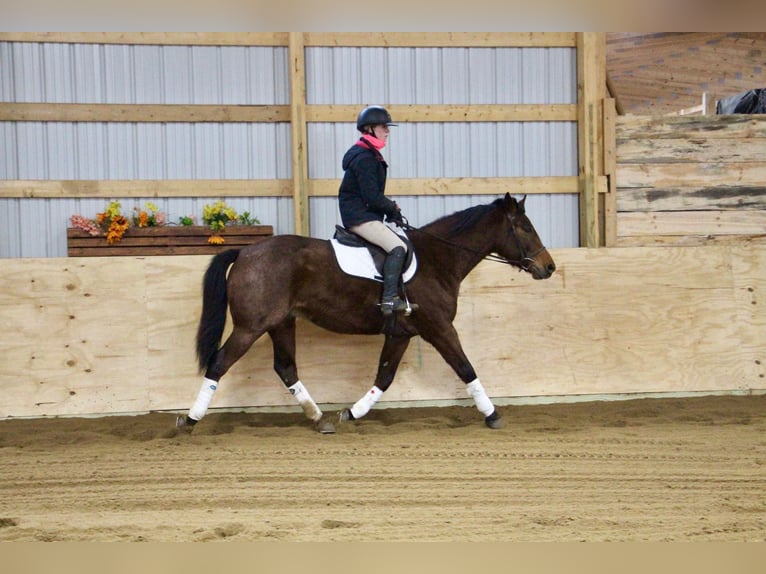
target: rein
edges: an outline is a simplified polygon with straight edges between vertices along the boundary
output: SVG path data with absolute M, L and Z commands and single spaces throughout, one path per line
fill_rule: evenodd
M 454 247 L 482 256 L 483 261 L 484 260 L 519 266 L 520 270 L 529 271 L 530 265 L 534 264 L 534 258 L 547 248 L 543 246 L 531 254 L 527 254 L 518 236 L 514 227 L 514 217 L 509 217 L 511 225 L 511 233 L 517 246 L 521 255 L 521 260 L 512 260 L 492 252 L 485 256 L 480 252 L 474 249 L 454 242 L 409 224 L 406 218 L 402 218 L 403 222 L 402 227 L 406 230 L 414 230 Z

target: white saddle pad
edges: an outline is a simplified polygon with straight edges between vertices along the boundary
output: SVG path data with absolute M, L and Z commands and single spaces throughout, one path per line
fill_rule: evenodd
M 344 272 L 350 275 L 382 282 L 383 278 L 377 270 L 372 256 L 366 247 L 352 247 L 339 243 L 334 237 L 330 242 L 335 253 L 336 259 L 339 265 Z M 412 259 L 410 264 L 403 272 L 402 277 L 404 284 L 412 279 L 417 269 L 417 263 L 416 254 L 413 253 Z M 406 234 L 398 228 L 390 226 L 397 234 L 406 238 Z

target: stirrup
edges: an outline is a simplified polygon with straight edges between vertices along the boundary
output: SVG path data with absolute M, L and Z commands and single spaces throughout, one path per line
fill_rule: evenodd
M 394 313 L 404 312 L 408 314 L 412 311 L 407 302 L 396 296 L 390 299 L 384 299 L 379 305 L 384 316 L 388 316 Z

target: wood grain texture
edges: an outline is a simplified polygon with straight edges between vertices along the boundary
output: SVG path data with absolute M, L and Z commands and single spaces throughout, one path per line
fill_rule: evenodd
M 766 388 L 764 377 L 765 319 L 761 306 L 766 304 L 766 254 L 763 243 L 677 247 L 554 250 L 558 271 L 548 281 L 534 281 L 526 274 L 489 262 L 483 263 L 464 281 L 455 324 L 465 349 L 491 397 L 547 396 L 692 391 L 737 391 Z M 203 256 L 177 256 L 99 260 L 91 258 L 8 260 L 1 280 L 0 305 L 4 338 L 0 341 L 1 383 L 8 392 L 0 410 L 0 417 L 87 414 L 189 409 L 201 382 L 194 355 L 194 340 L 201 302 L 201 277 L 210 258 Z M 298 360 L 300 377 L 320 405 L 350 405 L 372 385 L 383 336 L 345 336 L 328 333 L 299 320 Z M 262 337 L 222 381 L 212 407 L 294 406 L 293 400 L 272 370 L 271 341 Z M 406 353 L 396 380 L 382 401 L 458 400 L 467 398 L 463 384 L 429 345 L 416 336 Z

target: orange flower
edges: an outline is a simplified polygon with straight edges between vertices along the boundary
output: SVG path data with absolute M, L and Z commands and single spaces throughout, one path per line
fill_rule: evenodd
M 210 244 L 215 245 L 220 245 L 225 243 L 225 241 L 223 237 L 216 235 L 212 235 L 208 238 L 207 242 Z
M 128 227 L 128 220 L 123 216 L 118 216 L 112 220 L 107 233 L 107 243 L 112 244 L 120 241 Z
M 145 211 L 140 211 L 138 215 L 138 227 L 140 228 L 147 227 L 148 225 L 149 220 L 149 216 L 147 212 Z

